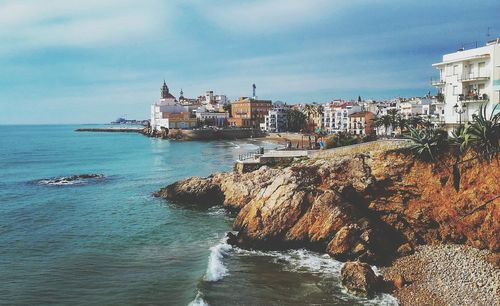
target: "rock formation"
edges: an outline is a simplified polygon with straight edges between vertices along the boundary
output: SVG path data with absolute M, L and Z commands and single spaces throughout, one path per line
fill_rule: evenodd
M 343 286 L 347 288 L 348 291 L 356 295 L 367 297 L 372 296 L 375 291 L 379 285 L 379 280 L 372 269 L 368 264 L 359 262 L 346 262 L 341 270 L 341 281 Z
M 155 195 L 175 201 L 193 203 L 206 206 L 221 205 L 238 212 L 233 229 L 239 232 L 231 241 L 243 247 L 269 249 L 279 249 L 301 247 L 328 253 L 340 260 L 359 260 L 370 263 L 380 263 L 394 256 L 410 254 L 416 245 L 441 241 L 464 243 L 480 248 L 487 248 L 496 252 L 500 251 L 500 239 L 497 234 L 500 230 L 500 186 L 500 166 L 497 160 L 489 164 L 481 164 L 474 160 L 461 165 L 460 191 L 454 190 L 452 175 L 445 161 L 439 165 L 419 162 L 404 154 L 395 152 L 373 151 L 362 154 L 356 154 L 324 159 L 313 159 L 297 162 L 283 168 L 270 168 L 265 166 L 253 172 L 242 174 L 232 172 L 215 174 L 206 178 L 190 178 L 165 187 Z

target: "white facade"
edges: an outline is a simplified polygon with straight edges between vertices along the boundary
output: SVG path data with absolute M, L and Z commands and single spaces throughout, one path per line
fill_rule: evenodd
M 199 120 L 203 121 L 208 120 L 212 121 L 213 124 L 217 126 L 222 126 L 226 123 L 229 118 L 229 113 L 227 112 L 220 112 L 208 111 L 206 107 L 204 106 L 203 106 L 196 109 L 195 114 L 196 118 Z
M 264 123 L 260 124 L 261 129 L 267 132 L 284 132 L 286 129 L 286 109 L 283 107 L 276 107 L 268 111 L 268 115 L 265 115 L 264 120 L 265 118 Z
M 322 126 L 323 130 L 330 134 L 333 133 L 347 132 L 349 127 L 349 115 L 361 111 L 361 106 L 357 105 L 349 105 L 345 104 L 341 105 L 329 104 L 324 107 L 322 118 Z
M 214 93 L 212 90 L 208 90 L 205 95 L 200 97 L 200 101 L 202 105 L 206 107 L 208 111 L 219 111 L 225 105 L 229 103 L 229 101 L 226 95 L 214 95 Z
M 170 94 L 167 86 L 164 81 L 164 83 L 161 89 L 161 97 L 158 101 L 151 105 L 151 127 L 153 131 L 159 131 L 163 128 L 169 129 L 174 127 L 171 126 L 169 118 L 166 114 L 173 113 L 179 113 L 188 112 L 188 106 L 183 106 L 177 102 L 174 96 Z
M 486 105 L 486 111 L 489 115 L 496 104 L 500 103 L 500 39 L 496 39 L 481 47 L 463 51 L 459 51 L 444 55 L 442 62 L 432 65 L 439 70 L 440 79 L 432 83 L 444 97 L 444 101 L 440 104 L 434 104 L 442 107 L 445 126 L 449 131 L 455 128 L 459 122 L 472 121 L 472 115 L 478 112 L 480 105 Z M 457 113 L 456 109 L 465 111 L 461 115 Z M 458 108 L 453 108 L 456 104 Z

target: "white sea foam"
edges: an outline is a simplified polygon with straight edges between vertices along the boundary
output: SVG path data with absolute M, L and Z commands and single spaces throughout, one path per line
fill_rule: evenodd
M 225 216 L 227 213 L 225 209 L 221 207 L 220 207 L 215 206 L 208 209 L 208 214 L 212 216 Z
M 269 251 L 269 252 L 250 250 L 246 250 L 238 248 L 234 248 L 236 253 L 243 256 L 263 256 L 272 257 L 275 263 L 282 264 L 284 269 L 293 272 L 305 272 L 318 274 L 327 277 L 334 277 L 339 278 L 343 263 L 332 258 L 327 254 L 322 254 L 302 249 L 283 252 L 279 251 Z M 371 299 L 365 299 L 352 296 L 356 299 L 362 300 L 364 305 L 372 305 L 395 306 L 399 304 L 396 298 L 389 294 L 380 294 Z M 380 273 L 379 269 L 375 266 L 372 267 L 378 276 Z M 339 284 L 338 284 L 344 294 L 351 295 Z
M 206 272 L 205 279 L 206 281 L 213 282 L 220 280 L 227 275 L 228 271 L 224 264 L 223 259 L 232 248 L 232 246 L 227 243 L 227 239 L 225 236 L 218 244 L 210 248 L 211 253 L 210 253 L 208 265 Z
M 209 306 L 209 305 L 203 298 L 199 290 L 194 300 L 189 303 L 188 306 Z
M 40 185 L 53 186 L 61 186 L 74 185 L 83 184 L 90 180 L 102 179 L 105 177 L 101 174 L 82 174 L 84 175 L 64 176 L 55 178 L 43 179 L 36 181 L 36 183 Z
M 340 262 L 332 258 L 327 254 L 321 254 L 303 249 L 286 251 L 288 252 L 275 251 L 263 252 L 265 251 L 246 250 L 238 248 L 234 248 L 236 252 L 241 255 L 264 256 L 273 257 L 275 263 L 283 263 L 285 269 L 294 272 L 306 272 L 332 275 L 339 275 L 343 264 Z
M 232 142 L 229 142 L 229 144 L 231 144 L 234 148 L 239 149 L 240 147 L 240 146 Z
M 55 186 L 61 186 L 72 185 L 81 184 L 85 182 L 82 180 L 67 180 L 63 177 L 64 178 L 52 179 L 46 179 L 40 180 L 39 179 L 38 184 L 42 185 Z

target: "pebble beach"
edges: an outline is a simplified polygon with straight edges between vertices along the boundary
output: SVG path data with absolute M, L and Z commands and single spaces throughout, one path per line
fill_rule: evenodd
M 399 299 L 401 305 L 500 305 L 500 270 L 488 261 L 488 257 L 494 255 L 490 252 L 461 245 L 427 245 L 418 247 L 414 254 L 397 259 L 390 267 L 383 269 L 384 279 L 395 279 L 400 276 L 404 277 L 405 285 L 395 291 L 394 295 Z

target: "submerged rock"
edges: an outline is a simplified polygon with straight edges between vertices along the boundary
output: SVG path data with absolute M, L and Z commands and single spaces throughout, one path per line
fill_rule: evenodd
M 79 174 L 81 175 L 65 176 L 40 180 L 36 182 L 41 185 L 56 186 L 72 185 L 85 183 L 89 180 L 102 179 L 105 177 L 103 174 Z
M 346 262 L 341 270 L 341 282 L 344 287 L 350 292 L 356 295 L 367 297 L 371 297 L 379 286 L 379 280 L 378 278 L 372 269 L 369 264 L 358 262 Z

